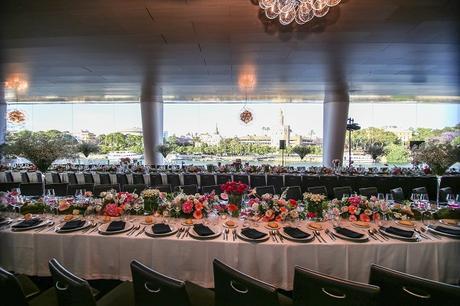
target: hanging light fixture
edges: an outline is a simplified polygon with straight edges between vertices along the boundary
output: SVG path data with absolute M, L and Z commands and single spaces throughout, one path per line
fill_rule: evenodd
M 310 21 L 315 17 L 319 18 L 324 16 L 328 13 L 330 8 L 339 4 L 342 0 L 259 0 L 259 5 L 265 12 L 266 18 L 273 19 L 279 18 L 279 22 L 283 25 L 287 25 L 294 21 L 298 24 L 302 25 Z

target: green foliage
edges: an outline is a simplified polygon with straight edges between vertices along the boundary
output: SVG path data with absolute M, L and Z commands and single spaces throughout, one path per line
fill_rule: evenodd
M 63 133 L 55 130 L 34 132 L 26 130 L 12 134 L 9 134 L 7 138 L 7 144 L 5 150 L 7 154 L 23 157 L 31 161 L 40 171 L 45 172 L 54 161 L 58 159 L 69 158 L 73 158 L 75 155 L 77 140 L 69 134 Z
M 399 140 L 396 134 L 392 132 L 379 128 L 370 127 L 364 129 L 353 132 L 352 137 L 352 146 L 355 148 L 360 148 L 364 150 L 370 146 L 377 142 L 381 144 L 385 147 L 391 144 L 398 144 Z
M 77 148 L 78 152 L 80 152 L 87 158 L 90 154 L 99 152 L 99 148 L 96 144 L 85 142 L 83 142 L 79 144 Z
M 386 158 L 388 163 L 407 163 L 409 159 L 410 155 L 410 151 L 403 145 L 390 144 L 386 149 Z
M 306 155 L 311 154 L 314 152 L 314 148 L 311 146 L 296 146 L 292 148 L 292 152 L 299 155 L 300 159 L 303 160 L 303 159 Z
M 162 144 L 164 145 L 158 145 L 157 147 L 157 151 L 162 154 L 163 157 L 166 158 L 168 154 L 172 152 L 172 148 L 167 144 Z
M 428 141 L 413 150 L 413 159 L 414 163 L 426 163 L 430 168 L 434 174 L 439 175 L 444 174 L 446 170 L 456 162 L 460 160 L 460 148 L 450 143 L 445 143 L 437 141 Z
M 98 137 L 98 141 L 100 148 L 101 153 L 105 154 L 110 152 L 119 151 L 128 151 L 140 154 L 144 153 L 143 152 L 143 137 L 140 135 L 123 134 L 118 132 L 114 132 L 116 133 L 112 133 L 105 135 L 101 135 Z
M 375 163 L 377 160 L 380 156 L 384 155 L 385 151 L 383 144 L 379 143 L 376 142 L 367 146 L 364 151 L 371 156 Z

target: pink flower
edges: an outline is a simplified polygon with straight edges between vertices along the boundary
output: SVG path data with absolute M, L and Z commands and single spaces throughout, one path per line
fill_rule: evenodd
M 351 222 L 357 221 L 357 217 L 354 215 L 350 215 L 349 220 Z
M 119 210 L 117 205 L 115 204 L 107 204 L 105 208 L 105 214 L 112 217 L 116 217 L 119 216 Z
M 185 201 L 182 205 L 182 210 L 185 214 L 189 214 L 192 213 L 193 209 L 193 202 L 189 200 Z

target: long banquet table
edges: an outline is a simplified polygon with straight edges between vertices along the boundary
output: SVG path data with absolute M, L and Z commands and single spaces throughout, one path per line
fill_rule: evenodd
M 270 239 L 262 243 L 252 243 L 240 240 L 224 240 L 222 235 L 212 240 L 196 240 L 190 237 L 179 239 L 175 236 L 152 238 L 142 234 L 136 237 L 124 234 L 112 235 L 101 235 L 96 232 L 90 233 L 77 232 L 61 234 L 46 230 L 42 231 L 12 232 L 7 229 L 0 231 L 0 266 L 13 271 L 30 275 L 49 276 L 48 260 L 55 257 L 78 275 L 87 279 L 114 279 L 131 280 L 130 263 L 134 258 L 170 276 L 195 282 L 205 287 L 213 287 L 212 260 L 217 258 L 250 275 L 286 290 L 292 290 L 294 267 L 297 265 L 356 281 L 368 282 L 370 263 L 375 263 L 423 277 L 449 283 L 458 283 L 460 279 L 460 240 L 446 238 L 429 240 L 424 238 L 419 242 L 408 242 L 392 239 L 382 242 L 371 239 L 363 244 L 338 239 L 334 242 L 322 232 L 327 243 L 321 243 L 316 240 L 308 243 L 296 243 L 284 239 L 284 243 L 276 243 Z M 300 227 L 305 228 L 307 223 L 302 222 Z M 331 227 L 329 223 L 324 223 L 325 227 Z

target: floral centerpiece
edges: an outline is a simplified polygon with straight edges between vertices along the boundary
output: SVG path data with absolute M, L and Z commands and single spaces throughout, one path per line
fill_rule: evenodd
M 306 208 L 308 212 L 307 215 L 308 218 L 316 218 L 314 219 L 322 220 L 324 216 L 323 215 L 324 210 L 327 210 L 329 202 L 326 197 L 325 195 L 319 194 L 308 193 L 304 193 L 303 195 L 304 203 L 306 204 Z
M 241 204 L 244 193 L 248 191 L 248 185 L 241 182 L 230 181 L 221 185 L 221 190 L 225 193 L 220 197 L 225 200 L 229 199 L 228 200 L 229 207 L 229 211 L 233 215 L 237 215 L 241 209 Z
M 414 213 L 411 208 L 410 203 L 409 201 L 404 201 L 403 203 L 399 204 L 394 204 L 391 209 L 391 214 L 394 219 L 401 220 L 407 220 L 415 217 Z
M 423 163 L 427 164 L 434 175 L 440 176 L 444 174 L 448 168 L 460 159 L 460 148 L 450 142 L 446 142 L 444 139 L 440 138 L 441 139 L 431 139 L 417 147 L 414 148 L 412 153 L 413 159 L 413 164 Z
M 368 222 L 379 219 L 381 214 L 391 213 L 391 212 L 386 202 L 382 200 L 378 200 L 376 197 L 372 196 L 369 200 L 365 197 L 361 196 L 353 196 L 346 198 L 341 201 L 336 199 L 332 200 L 331 205 L 340 209 L 340 214 L 343 218 L 347 218 L 351 222 L 359 220 L 364 222 Z
M 114 190 L 110 190 L 106 192 L 101 192 L 100 196 L 102 199 L 102 212 L 106 215 L 112 217 L 119 217 L 123 212 L 133 210 L 138 213 L 142 210 L 143 203 L 143 199 L 135 193 L 122 192 L 118 192 Z
M 278 196 L 278 195 L 265 194 L 258 198 L 254 198 L 248 201 L 248 207 L 251 214 L 257 219 L 259 219 L 265 222 L 276 221 L 282 221 L 290 219 L 292 220 L 303 219 L 304 217 L 303 211 L 300 208 L 297 201 L 293 199 L 287 200 Z
M 157 189 L 153 189 L 149 188 L 150 189 L 146 189 L 141 192 L 141 196 L 143 200 L 144 206 L 144 211 L 147 213 L 151 213 L 158 210 L 158 208 L 161 202 L 166 199 L 166 194 Z
M 200 219 L 207 215 L 207 213 L 214 204 L 214 202 L 218 201 L 218 197 L 213 193 L 205 195 L 187 195 L 183 193 L 179 193 L 170 201 L 165 201 L 161 203 L 158 209 L 157 213 L 166 217 L 178 217 Z

